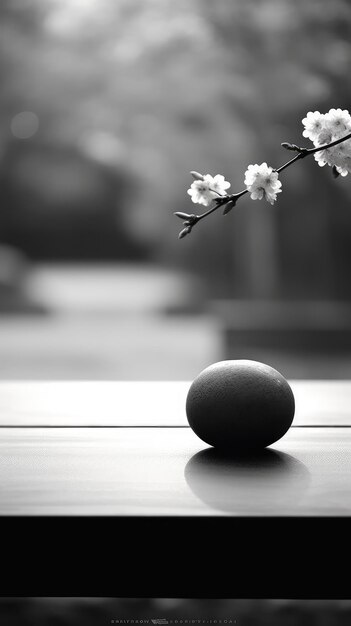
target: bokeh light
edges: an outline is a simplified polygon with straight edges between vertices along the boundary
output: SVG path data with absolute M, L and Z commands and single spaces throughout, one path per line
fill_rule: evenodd
M 37 115 L 33 112 L 29 111 L 23 111 L 14 115 L 11 121 L 11 131 L 14 136 L 19 139 L 28 139 L 34 136 L 37 132 L 39 128 L 39 119 Z

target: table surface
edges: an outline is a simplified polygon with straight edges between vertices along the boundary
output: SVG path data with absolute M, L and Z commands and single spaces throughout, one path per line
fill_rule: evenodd
M 351 381 L 290 381 L 296 399 L 296 413 L 293 425 L 285 436 L 261 454 L 246 460 L 225 458 L 199 439 L 187 425 L 185 403 L 190 382 L 0 382 L 0 515 L 31 515 L 197 516 L 349 516 L 351 512 Z

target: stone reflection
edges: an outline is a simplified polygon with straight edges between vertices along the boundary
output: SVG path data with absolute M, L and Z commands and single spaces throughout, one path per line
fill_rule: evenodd
M 310 482 L 310 473 L 304 464 L 289 454 L 267 448 L 250 456 L 234 457 L 213 448 L 208 448 L 197 453 L 188 462 L 185 468 L 185 478 L 188 485 L 194 494 L 207 505 L 212 508 L 240 515 L 285 515 L 293 515 Z

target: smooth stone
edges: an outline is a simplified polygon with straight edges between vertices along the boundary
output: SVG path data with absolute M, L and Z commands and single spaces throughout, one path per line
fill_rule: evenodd
M 295 410 L 294 396 L 290 386 L 282 374 L 266 364 L 249 360 L 228 360 L 215 363 L 206 368 L 195 378 L 188 392 L 186 403 L 186 411 L 189 425 L 200 439 L 217 448 L 233 451 L 237 454 L 265 448 L 281 438 L 291 426 Z

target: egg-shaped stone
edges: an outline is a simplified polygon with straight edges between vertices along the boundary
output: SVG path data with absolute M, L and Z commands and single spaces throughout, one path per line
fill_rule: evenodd
M 200 439 L 217 448 L 243 453 L 264 448 L 279 440 L 291 426 L 295 410 L 294 396 L 291 388 L 284 376 L 269 365 L 251 360 L 228 360 L 214 363 L 202 371 L 195 379 L 189 389 L 186 402 L 186 411 L 189 424 Z

